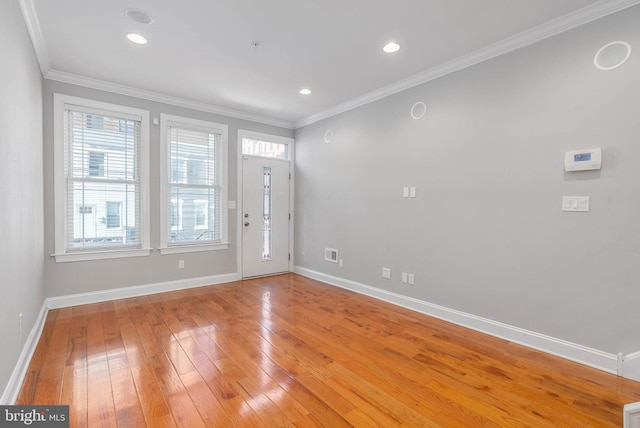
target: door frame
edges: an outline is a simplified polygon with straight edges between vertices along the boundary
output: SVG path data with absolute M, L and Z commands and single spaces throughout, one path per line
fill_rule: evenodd
M 295 141 L 293 138 L 285 137 L 242 129 L 238 129 L 237 146 L 236 150 L 237 156 L 237 173 L 236 206 L 236 231 L 237 253 L 236 255 L 238 279 L 244 279 L 243 264 L 243 230 L 242 226 L 243 200 L 243 165 L 242 142 L 244 137 L 254 138 L 288 145 L 289 159 L 288 161 L 290 178 L 289 183 L 289 210 L 291 217 L 289 224 L 289 250 L 290 258 L 288 262 L 288 271 L 292 273 L 294 265 L 294 221 L 295 217 L 294 208 L 294 188 L 295 176 L 294 172 L 295 146 Z

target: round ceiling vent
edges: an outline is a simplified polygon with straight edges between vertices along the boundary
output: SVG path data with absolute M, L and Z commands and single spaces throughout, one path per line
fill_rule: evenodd
M 142 24 L 153 24 L 153 18 L 146 12 L 142 10 L 133 8 L 129 8 L 125 10 L 125 15 L 130 19 L 135 22 Z
M 427 108 L 425 104 L 426 103 L 420 102 L 416 102 L 411 109 L 411 117 L 416 120 L 420 119 L 426 114 Z
M 607 44 L 598 50 L 594 57 L 594 65 L 600 70 L 606 71 L 615 69 L 621 66 L 630 58 L 631 52 L 631 48 L 630 44 L 624 41 L 615 41 Z

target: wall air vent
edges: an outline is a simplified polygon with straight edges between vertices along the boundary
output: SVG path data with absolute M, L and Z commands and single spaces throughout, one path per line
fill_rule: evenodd
M 330 262 L 337 263 L 338 263 L 338 250 L 329 248 L 325 248 L 325 260 Z

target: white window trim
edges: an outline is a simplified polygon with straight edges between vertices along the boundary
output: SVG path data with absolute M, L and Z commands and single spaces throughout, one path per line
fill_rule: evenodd
M 160 153 L 160 192 L 161 197 L 160 222 L 160 251 L 161 255 L 206 251 L 223 250 L 228 249 L 230 243 L 228 239 L 228 217 L 227 210 L 222 208 L 227 206 L 228 192 L 228 125 L 167 114 L 160 114 L 160 132 L 161 136 Z M 221 243 L 201 243 L 169 244 L 168 215 L 165 199 L 167 188 L 169 167 L 168 162 L 168 138 L 166 130 L 169 125 L 182 126 L 186 128 L 212 133 L 217 133 L 221 135 L 220 144 L 220 155 L 221 159 L 220 172 L 220 185 L 221 189 L 220 202 L 220 209 Z
M 54 98 L 54 225 L 55 251 L 53 255 L 57 262 L 70 262 L 130 257 L 148 256 L 151 250 L 150 246 L 149 225 L 149 112 L 144 110 L 55 93 Z M 100 110 L 119 116 L 127 115 L 141 122 L 140 161 L 139 169 L 140 179 L 140 233 L 141 249 L 114 248 L 67 251 L 66 244 L 67 229 L 66 222 L 66 191 L 64 171 L 64 154 L 65 150 L 64 131 L 64 111 L 66 106 L 78 107 L 79 109 Z

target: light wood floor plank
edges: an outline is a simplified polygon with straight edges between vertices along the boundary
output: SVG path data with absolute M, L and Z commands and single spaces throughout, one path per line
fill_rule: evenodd
M 622 425 L 622 407 L 627 403 L 640 401 L 640 384 L 395 306 L 293 274 L 282 275 L 50 311 L 16 404 L 70 404 L 71 427 L 406 427 L 616 427 Z
M 75 403 L 73 411 L 70 414 L 71 423 L 75 426 L 87 426 L 87 383 L 87 340 L 86 336 L 87 330 L 87 321 L 86 316 L 87 310 L 87 306 L 77 306 L 72 309 L 73 317 L 70 324 L 69 341 L 69 345 L 70 349 L 65 364 L 63 378 L 63 385 L 61 394 L 60 403 Z

